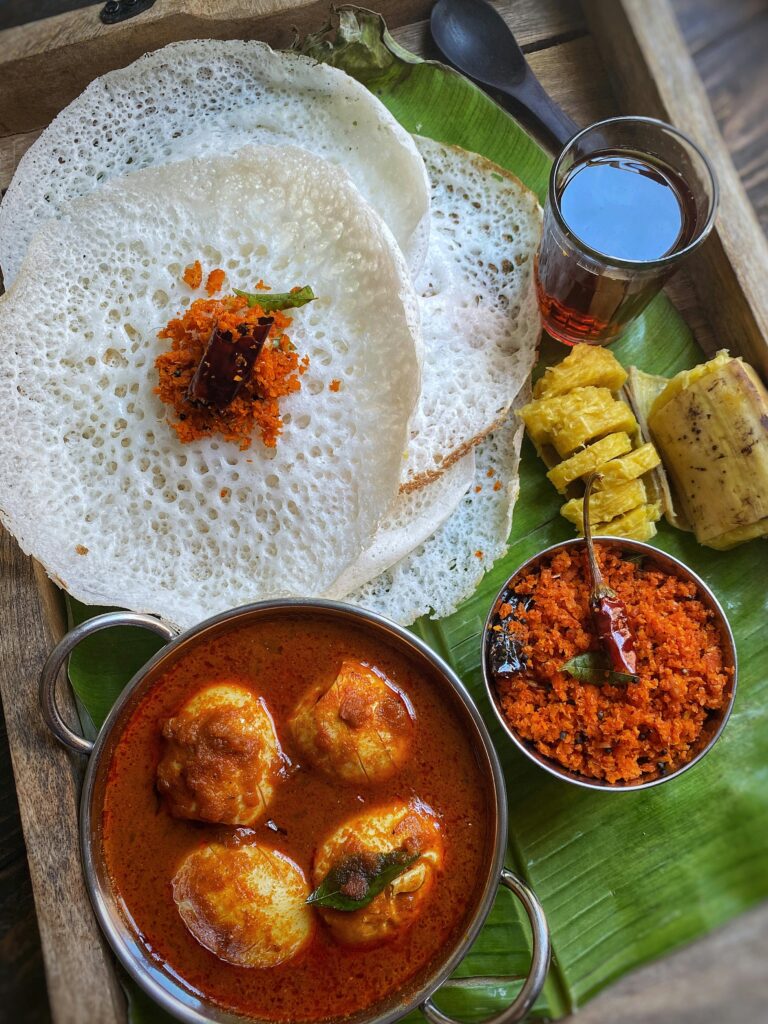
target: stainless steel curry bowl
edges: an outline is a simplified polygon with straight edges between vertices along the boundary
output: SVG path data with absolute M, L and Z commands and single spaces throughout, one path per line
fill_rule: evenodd
M 112 883 L 106 867 L 101 830 L 102 811 L 112 753 L 132 713 L 158 678 L 197 644 L 267 617 L 295 612 L 328 618 L 376 636 L 407 656 L 416 667 L 438 681 L 460 717 L 486 781 L 490 826 L 485 874 L 475 903 L 457 940 L 430 966 L 382 1001 L 344 1020 L 352 1024 L 390 1024 L 418 1007 L 431 1024 L 454 1024 L 433 1002 L 432 997 L 462 961 L 487 918 L 500 885 L 512 891 L 522 903 L 532 928 L 532 961 L 528 975 L 515 1001 L 492 1019 L 493 1024 L 512 1024 L 523 1019 L 542 989 L 551 955 L 549 937 L 543 910 L 526 883 L 503 866 L 508 831 L 505 787 L 500 763 L 485 724 L 463 684 L 449 666 L 414 635 L 379 615 L 335 602 L 319 600 L 280 600 L 253 604 L 212 617 L 181 636 L 153 617 L 127 612 L 110 613 L 87 621 L 66 635 L 51 653 L 41 675 L 40 694 L 43 716 L 57 739 L 72 750 L 89 757 L 82 793 L 80 812 L 80 842 L 84 876 L 96 917 L 119 961 L 145 992 L 178 1020 L 192 1024 L 238 1024 L 253 1019 L 228 1011 L 202 998 L 176 974 L 164 968 L 148 951 Z M 56 679 L 70 652 L 88 635 L 111 627 L 130 625 L 146 628 L 162 636 L 168 643 L 128 682 L 93 743 L 74 733 L 63 720 L 56 705 Z
M 657 786 L 677 778 L 702 760 L 712 749 L 724 730 L 734 705 L 737 682 L 737 654 L 733 634 L 722 606 L 706 583 L 681 561 L 669 554 L 644 542 L 609 536 L 597 536 L 594 541 L 619 549 L 628 554 L 646 557 L 665 573 L 695 584 L 702 602 L 712 613 L 721 638 L 725 667 L 732 669 L 732 678 L 728 700 L 724 708 L 707 723 L 693 757 L 670 773 L 626 783 L 613 783 L 585 776 L 564 767 L 554 760 L 543 755 L 514 729 L 502 712 L 488 656 L 489 631 L 504 594 L 513 589 L 515 580 L 540 565 L 558 551 L 568 548 L 584 549 L 584 538 L 577 538 L 554 544 L 528 559 L 514 571 L 495 598 L 487 617 L 482 636 L 482 669 L 489 700 L 505 733 L 520 752 L 551 775 L 582 788 L 607 792 L 636 792 Z

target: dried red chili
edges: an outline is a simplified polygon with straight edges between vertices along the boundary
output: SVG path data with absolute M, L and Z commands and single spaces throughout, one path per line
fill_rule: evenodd
M 598 473 L 592 473 L 587 481 L 583 504 L 584 531 L 589 569 L 591 579 L 590 608 L 598 640 L 609 659 L 612 670 L 632 675 L 636 672 L 636 657 L 632 635 L 629 627 L 626 609 L 614 590 L 605 585 L 596 557 L 592 540 L 589 510 L 589 503 L 593 484 L 603 476 Z
M 187 399 L 195 405 L 213 406 L 220 411 L 230 405 L 242 388 L 251 378 L 254 366 L 274 321 L 274 317 L 260 317 L 256 324 L 238 324 L 238 335 L 222 330 L 216 325 L 187 391 Z

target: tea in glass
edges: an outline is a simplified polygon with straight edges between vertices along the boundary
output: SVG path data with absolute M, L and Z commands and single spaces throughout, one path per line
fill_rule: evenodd
M 553 167 L 545 212 L 542 244 L 536 260 L 536 280 L 540 308 L 546 331 L 567 344 L 607 344 L 619 337 L 678 267 L 683 258 L 698 247 L 712 229 L 717 203 L 717 186 L 709 162 L 689 139 L 668 125 L 654 119 L 622 117 L 601 122 L 582 131 L 568 143 Z

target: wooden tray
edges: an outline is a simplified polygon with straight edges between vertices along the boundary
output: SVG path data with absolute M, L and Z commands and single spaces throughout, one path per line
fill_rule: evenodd
M 499 5 L 544 85 L 575 120 L 583 124 L 620 111 L 660 116 L 688 132 L 703 146 L 715 166 L 721 185 L 721 215 L 713 236 L 689 265 L 689 277 L 676 280 L 671 295 L 706 351 L 725 346 L 744 356 L 768 377 L 768 244 L 731 162 L 667 0 L 584 0 L 581 8 L 572 0 L 507 0 Z M 0 683 L 44 955 L 53 1019 L 59 1024 L 107 1024 L 125 1020 L 125 1008 L 111 959 L 93 917 L 81 877 L 76 822 L 81 766 L 53 742 L 41 722 L 37 702 L 37 677 L 47 653 L 65 628 L 58 593 L 39 567 L 21 554 L 12 538 L 0 531 L 0 603 L 3 619 Z M 328 0 L 163 0 L 148 12 L 113 27 L 98 21 L 99 5 L 0 33 L 0 188 L 6 188 L 20 157 L 54 115 L 95 77 L 171 40 L 200 37 L 261 38 L 278 47 L 291 44 L 295 26 L 301 33 L 319 27 L 327 17 Z M 412 51 L 432 57 L 426 21 L 433 0 L 370 0 L 384 15 L 397 41 Z

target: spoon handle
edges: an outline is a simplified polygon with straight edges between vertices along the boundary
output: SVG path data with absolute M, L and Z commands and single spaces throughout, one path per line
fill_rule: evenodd
M 531 70 L 528 67 L 521 81 L 498 91 L 496 97 L 499 103 L 507 109 L 553 154 L 558 154 L 567 142 L 579 131 L 579 127 L 548 94 Z

